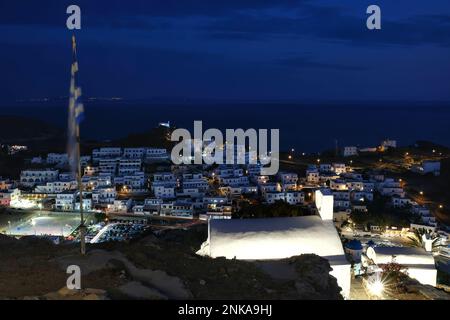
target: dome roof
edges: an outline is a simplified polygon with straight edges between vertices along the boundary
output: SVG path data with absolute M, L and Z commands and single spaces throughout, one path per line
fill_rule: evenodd
M 359 240 L 353 239 L 345 244 L 345 247 L 352 250 L 362 250 L 363 248 L 361 242 Z

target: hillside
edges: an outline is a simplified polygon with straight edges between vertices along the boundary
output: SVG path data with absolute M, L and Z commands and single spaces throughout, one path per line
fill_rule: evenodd
M 0 115 L 0 128 L 3 128 L 0 132 L 0 141 L 3 143 L 21 143 L 19 142 L 27 143 L 31 141 L 43 140 L 55 137 L 63 134 L 63 130 L 38 119 L 16 116 Z
M 88 246 L 88 254 L 82 258 L 78 253 L 78 247 L 70 244 L 57 246 L 43 240 L 27 237 L 16 240 L 0 234 L 0 298 L 17 299 L 147 299 L 321 299 L 341 299 L 336 279 L 328 275 L 330 267 L 326 260 L 314 255 L 304 255 L 285 260 L 296 270 L 296 279 L 282 280 L 273 278 L 255 263 L 221 258 L 214 259 L 197 256 L 195 252 L 207 235 L 205 226 L 188 230 L 171 230 L 157 236 L 149 234 L 140 239 L 130 243 L 110 243 Z M 82 272 L 81 286 L 85 290 L 76 294 L 65 289 L 67 275 L 65 271 L 68 265 L 79 265 Z

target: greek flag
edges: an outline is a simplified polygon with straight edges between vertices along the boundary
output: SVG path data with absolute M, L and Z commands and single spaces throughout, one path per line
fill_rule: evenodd
M 68 115 L 68 143 L 67 147 L 70 166 L 71 166 L 72 172 L 76 173 L 78 168 L 79 154 L 79 124 L 84 120 L 84 107 L 81 98 L 81 88 L 77 84 L 78 65 L 76 51 L 76 46 L 75 35 L 72 38 L 72 47 L 73 59 L 71 69 L 70 91 Z
M 84 107 L 81 98 L 81 88 L 77 86 L 77 82 L 78 64 L 76 54 L 76 45 L 75 38 L 73 35 L 72 41 L 73 57 L 73 61 L 71 69 L 71 75 L 70 98 L 70 106 L 74 115 L 74 119 L 77 125 L 78 125 L 83 121 L 84 117 Z

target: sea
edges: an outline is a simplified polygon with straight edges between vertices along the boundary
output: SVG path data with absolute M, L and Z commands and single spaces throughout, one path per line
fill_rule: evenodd
M 242 103 L 167 103 L 114 101 L 116 102 L 85 102 L 85 119 L 81 127 L 82 138 L 104 141 L 125 137 L 129 134 L 144 132 L 162 122 L 169 122 L 173 126 L 192 130 L 194 121 L 202 121 L 204 131 L 209 128 L 228 129 L 279 129 L 281 150 L 295 149 L 299 152 L 318 152 L 338 147 L 349 146 L 369 147 L 379 145 L 383 139 L 394 139 L 402 146 L 410 145 L 419 140 L 425 140 L 450 147 L 450 103 L 404 102 L 385 102 L 295 103 L 260 102 Z M 62 128 L 67 126 L 67 105 L 63 102 L 50 104 L 42 103 L 24 104 L 0 108 L 0 115 L 15 115 L 36 118 Z

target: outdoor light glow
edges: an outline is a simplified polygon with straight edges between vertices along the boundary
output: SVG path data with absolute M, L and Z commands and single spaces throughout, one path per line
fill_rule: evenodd
M 439 208 L 442 209 L 443 209 L 443 205 L 439 205 Z
M 292 159 L 292 156 L 290 154 L 288 158 L 291 159 Z
M 367 290 L 369 295 L 376 298 L 381 298 L 386 290 L 386 288 L 380 273 L 376 273 L 369 278 L 365 280 L 365 286 Z
M 380 297 L 382 296 L 384 290 L 384 286 L 382 282 L 379 280 L 377 280 L 372 283 L 369 284 L 368 288 L 371 294 L 375 296 Z
M 420 195 L 423 195 L 424 194 L 423 191 L 420 191 Z

